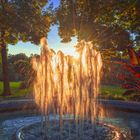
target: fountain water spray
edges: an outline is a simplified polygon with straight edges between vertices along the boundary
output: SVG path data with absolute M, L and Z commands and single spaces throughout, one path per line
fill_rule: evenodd
M 53 115 L 59 122 L 60 132 L 64 131 L 63 130 L 64 117 L 67 116 L 72 117 L 74 122 L 76 131 L 77 139 L 81 137 L 85 121 L 93 123 L 93 131 L 97 130 L 96 129 L 96 121 L 98 117 L 98 99 L 97 99 L 99 91 L 100 79 L 100 75 L 102 66 L 102 62 L 100 53 L 95 50 L 92 44 L 93 43 L 82 41 L 76 45 L 75 53 L 73 56 L 67 55 L 60 51 L 56 53 L 51 49 L 49 49 L 47 42 L 45 38 L 43 38 L 40 43 L 42 47 L 40 58 L 33 58 L 33 67 L 36 72 L 36 78 L 34 82 L 34 90 L 35 100 L 37 104 L 40 108 L 41 112 L 44 117 L 42 127 L 46 132 L 46 136 L 50 122 L 49 118 Z M 60 139 L 63 139 L 62 135 Z M 55 119 L 54 124 L 55 126 Z

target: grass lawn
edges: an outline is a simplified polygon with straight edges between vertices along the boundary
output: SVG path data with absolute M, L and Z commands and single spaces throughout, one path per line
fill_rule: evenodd
M 112 99 L 123 100 L 127 100 L 129 99 L 125 96 L 123 96 L 123 94 L 125 91 L 126 90 L 122 88 L 117 86 L 103 86 L 102 84 L 100 92 L 101 94 L 101 98 L 106 99 Z M 20 87 L 20 83 L 22 82 L 10 82 L 11 90 L 12 94 L 13 95 L 7 97 L 23 97 L 24 97 L 31 92 L 31 89 L 22 89 L 18 88 Z M 2 95 L 2 91 L 3 85 L 1 81 L 0 83 L 0 98 L 2 98 L 3 97 Z M 4 97 L 4 98 L 8 98 L 6 97 Z
M 30 89 L 22 89 L 18 88 L 20 87 L 20 83 L 22 82 L 10 82 L 10 84 L 12 95 L 8 96 L 9 97 L 25 97 L 29 92 L 30 94 Z M 0 84 L 0 98 L 4 97 L 2 95 L 2 93 L 3 85 L 1 81 Z M 6 96 L 5 98 L 7 98 Z
M 105 99 L 111 99 L 124 100 L 128 100 L 127 96 L 124 96 L 123 94 L 126 90 L 118 86 L 103 86 L 102 84 L 101 88 L 100 93 L 101 91 L 101 97 Z

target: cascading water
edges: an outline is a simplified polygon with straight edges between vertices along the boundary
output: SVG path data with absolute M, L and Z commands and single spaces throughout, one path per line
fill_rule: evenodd
M 97 96 L 98 98 L 100 79 L 100 75 L 102 66 L 102 62 L 100 53 L 95 50 L 94 49 L 92 44 L 88 42 L 82 41 L 77 45 L 75 53 L 73 56 L 66 55 L 60 51 L 56 53 L 51 49 L 50 50 L 44 37 L 41 41 L 42 51 L 39 59 L 35 58 L 33 60 L 33 67 L 36 72 L 36 79 L 34 83 L 34 90 L 35 100 L 41 110 L 42 115 L 44 116 L 44 120 L 45 124 L 43 128 L 46 132 L 47 136 L 47 129 L 50 123 L 49 121 L 50 115 L 56 116 L 55 118 L 59 119 L 60 133 L 63 129 L 64 117 L 67 115 L 72 116 L 76 127 L 77 136 L 82 135 L 84 124 L 85 121 L 90 122 L 94 124 L 93 131 L 97 130 L 96 129 L 96 121 L 98 117 L 98 112 L 97 108 L 98 104 Z

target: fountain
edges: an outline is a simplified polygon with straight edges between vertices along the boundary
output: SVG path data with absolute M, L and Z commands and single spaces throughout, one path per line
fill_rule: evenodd
M 99 119 L 100 110 L 98 97 L 99 91 L 101 70 L 102 66 L 102 62 L 100 53 L 95 50 L 91 42 L 80 41 L 75 48 L 75 53 L 72 55 L 66 55 L 60 51 L 56 53 L 48 47 L 45 37 L 41 41 L 42 50 L 39 58 L 33 58 L 33 68 L 36 73 L 36 77 L 34 83 L 34 95 L 35 101 L 39 108 L 41 113 L 41 120 L 25 125 L 19 129 L 16 134 L 18 140 L 28 140 L 32 139 L 41 140 L 105 140 L 103 139 L 110 140 L 119 140 L 123 138 L 123 136 L 118 129 L 112 125 L 105 124 L 100 122 Z
M 75 125 L 80 124 L 82 129 L 76 131 L 82 131 L 83 124 L 85 120 L 90 121 L 95 125 L 98 113 L 96 109 L 97 109 L 97 98 L 99 90 L 100 75 L 102 64 L 100 53 L 94 50 L 92 44 L 84 42 L 80 42 L 74 56 L 65 56 L 60 50 L 56 55 L 54 51 L 49 49 L 45 39 L 42 39 L 41 42 L 42 46 L 43 46 L 41 55 L 40 60 L 34 60 L 34 68 L 37 72 L 37 76 L 34 85 L 35 101 L 40 107 L 42 113 L 45 117 L 45 128 L 47 132 L 47 127 L 49 122 L 49 118 L 50 114 L 54 114 L 54 116 L 58 115 L 59 119 L 60 131 L 62 131 L 63 127 L 63 116 L 72 115 L 74 120 Z

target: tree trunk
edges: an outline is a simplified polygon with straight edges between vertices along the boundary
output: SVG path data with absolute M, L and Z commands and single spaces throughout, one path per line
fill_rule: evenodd
M 1 36 L 1 43 L 0 41 L 1 45 L 0 43 L 1 50 L 2 62 L 2 69 L 3 83 L 3 96 L 7 96 L 11 94 L 10 87 L 9 79 L 8 68 L 8 63 L 7 54 L 6 43 L 4 41 L 4 33 L 2 33 Z

